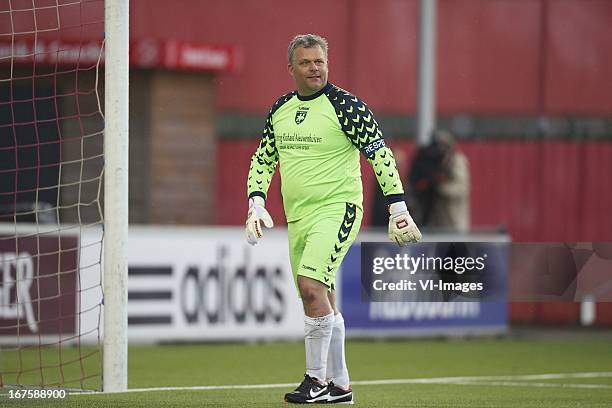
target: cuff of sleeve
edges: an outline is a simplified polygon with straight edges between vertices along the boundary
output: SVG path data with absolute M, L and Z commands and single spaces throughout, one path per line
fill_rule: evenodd
M 263 200 L 266 200 L 266 195 L 264 192 L 258 191 L 253 191 L 248 195 L 248 199 L 250 199 L 257 196 L 263 198 Z
M 387 205 L 390 205 L 394 203 L 401 202 L 405 202 L 404 195 L 405 194 L 390 194 L 392 195 L 385 196 L 385 198 Z

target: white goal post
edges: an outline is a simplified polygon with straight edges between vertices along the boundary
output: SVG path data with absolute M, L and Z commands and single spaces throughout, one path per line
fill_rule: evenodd
M 104 330 L 103 351 L 103 392 L 118 392 L 127 390 L 127 257 L 126 250 L 128 231 L 128 127 L 129 111 L 128 107 L 129 89 L 129 0 L 105 0 L 105 128 L 104 147 L 105 161 L 104 194 Z

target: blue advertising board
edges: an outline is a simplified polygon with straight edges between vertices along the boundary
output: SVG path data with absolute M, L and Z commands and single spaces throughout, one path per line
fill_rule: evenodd
M 340 274 L 340 289 L 339 294 L 341 309 L 345 320 L 347 335 L 355 337 L 388 337 L 396 336 L 405 337 L 435 335 L 454 336 L 484 334 L 497 334 L 505 332 L 508 326 L 508 311 L 506 295 L 498 293 L 491 299 L 466 299 L 461 296 L 450 299 L 435 301 L 420 300 L 416 301 L 374 301 L 364 290 L 364 283 L 371 279 L 362 269 L 362 244 L 356 242 L 349 250 L 343 262 Z M 479 243 L 479 250 L 489 253 L 489 263 L 495 263 L 490 270 L 499 286 L 500 281 L 504 293 L 507 271 L 507 263 L 505 257 L 505 244 L 495 243 Z M 436 243 L 419 243 L 423 251 L 431 250 Z M 363 243 L 368 246 L 368 251 L 372 251 L 372 243 Z M 383 250 L 387 244 L 379 244 Z

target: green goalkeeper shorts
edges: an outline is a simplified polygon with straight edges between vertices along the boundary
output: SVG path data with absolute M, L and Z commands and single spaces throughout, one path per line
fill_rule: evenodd
M 354 203 L 338 203 L 325 206 L 314 215 L 305 217 L 293 222 L 288 223 L 288 231 L 291 267 L 296 281 L 298 275 L 305 276 L 321 282 L 331 290 L 335 290 L 335 281 L 336 273 L 344 257 L 352 243 L 355 239 L 359 230 L 362 218 L 362 209 Z

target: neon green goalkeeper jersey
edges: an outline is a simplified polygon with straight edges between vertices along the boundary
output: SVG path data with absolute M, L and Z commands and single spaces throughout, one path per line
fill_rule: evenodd
M 353 203 L 362 207 L 362 187 L 359 154 L 363 153 L 373 167 L 378 182 L 388 203 L 403 201 L 403 189 L 392 152 L 386 145 L 377 123 L 367 105 L 355 96 L 329 83 L 316 94 L 304 97 L 294 91 L 279 98 L 269 112 L 260 143 L 252 158 L 247 181 L 249 198 L 258 195 L 265 199 L 276 166 L 280 162 L 281 188 L 285 213 L 288 223 L 314 213 L 321 207 L 334 203 Z

